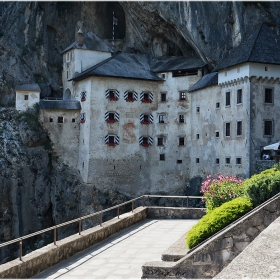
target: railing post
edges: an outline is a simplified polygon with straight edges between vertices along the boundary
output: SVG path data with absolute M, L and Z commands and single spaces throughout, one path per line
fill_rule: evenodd
M 132 213 L 134 209 L 134 199 L 132 202 Z
M 19 243 L 19 258 L 21 262 L 22 260 L 22 238 Z
M 79 235 L 81 235 L 81 220 L 79 220 Z
M 119 218 L 119 205 L 117 209 L 118 215 L 118 220 Z
M 148 197 L 148 208 L 150 205 L 149 194 Z
M 142 207 L 144 207 L 144 196 L 142 196 Z
M 54 231 L 54 245 L 56 245 L 56 238 L 57 228 L 55 226 Z
M 100 214 L 100 226 L 102 226 L 102 211 Z
M 189 205 L 189 197 L 187 197 L 187 206 L 186 206 L 188 209 Z

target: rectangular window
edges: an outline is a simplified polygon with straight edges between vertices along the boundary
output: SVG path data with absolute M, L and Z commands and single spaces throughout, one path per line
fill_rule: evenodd
M 215 133 L 215 137 L 218 138 L 219 138 L 219 131 L 216 131 Z
M 199 136 L 201 135 L 197 134 L 196 135 L 196 139 L 199 139 Z
M 133 92 L 127 92 L 127 98 L 130 99 L 134 99 Z
M 157 143 L 158 146 L 163 146 L 163 137 L 158 137 L 157 140 L 158 140 Z
M 160 154 L 160 161 L 165 161 L 165 154 Z
M 165 115 L 159 115 L 159 123 L 165 123 Z
M 273 124 L 271 120 L 268 120 L 264 121 L 264 135 L 267 136 L 272 136 L 273 132 Z
M 184 137 L 179 137 L 179 146 L 183 146 L 184 144 Z
M 115 137 L 113 136 L 109 136 L 109 144 L 115 144 Z
M 241 158 L 242 157 L 237 157 L 236 160 L 236 165 L 241 165 L 241 161 L 242 163 Z
M 230 106 L 230 92 L 226 92 L 226 106 Z
M 220 102 L 216 102 L 216 109 L 219 109 L 220 107 Z
M 226 157 L 225 159 L 225 163 L 228 164 L 230 164 L 230 157 Z
M 196 158 L 196 162 L 198 165 L 199 161 L 199 158 Z
M 24 95 L 24 100 L 28 100 L 29 98 L 29 96 L 28 95 Z
M 241 104 L 242 102 L 242 89 L 238 89 L 240 90 L 237 90 L 237 104 Z
M 186 100 L 186 92 L 180 92 L 179 96 L 179 100 Z
M 216 164 L 219 164 L 220 163 L 219 158 L 216 158 Z
M 64 118 L 60 116 L 58 118 L 58 123 L 63 123 L 64 122 Z
M 177 164 L 182 164 L 182 160 L 177 160 Z
M 230 135 L 230 123 L 228 123 L 230 122 L 226 123 L 226 137 L 229 137 Z
M 161 93 L 161 100 L 162 102 L 166 102 L 166 93 Z
M 70 53 L 69 51 L 66 55 L 66 62 L 70 62 Z
M 242 136 L 242 121 L 237 121 L 237 136 Z
M 72 118 L 72 123 L 75 123 L 76 121 L 76 119 L 74 118 Z
M 196 107 L 196 112 L 199 113 L 200 113 L 200 107 Z
M 265 103 L 271 103 L 269 104 L 273 103 L 272 90 L 271 88 L 265 88 Z
M 179 115 L 179 123 L 184 123 L 184 115 Z
M 147 137 L 143 137 L 143 143 L 144 145 L 148 145 L 148 138 Z
M 49 122 L 53 122 L 53 117 L 50 117 L 49 120 Z

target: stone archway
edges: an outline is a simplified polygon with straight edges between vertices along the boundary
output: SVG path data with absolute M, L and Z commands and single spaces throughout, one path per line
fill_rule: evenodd
M 67 88 L 64 93 L 63 96 L 63 100 L 71 100 L 71 92 L 69 88 Z

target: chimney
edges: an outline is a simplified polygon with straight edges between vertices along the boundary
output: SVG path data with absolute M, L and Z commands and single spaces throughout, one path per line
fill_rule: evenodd
M 77 33 L 78 34 L 77 39 L 78 45 L 82 46 L 83 44 L 83 33 L 81 29 L 81 27 Z

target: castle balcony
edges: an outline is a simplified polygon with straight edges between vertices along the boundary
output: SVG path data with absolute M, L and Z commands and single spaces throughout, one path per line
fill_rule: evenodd
M 40 109 L 49 109 L 56 110 L 54 109 L 61 110 L 81 110 L 81 105 L 80 101 L 76 100 L 63 100 L 60 98 L 52 98 L 48 97 L 40 101 L 39 104 Z

